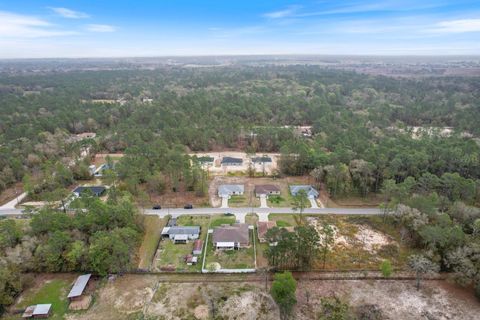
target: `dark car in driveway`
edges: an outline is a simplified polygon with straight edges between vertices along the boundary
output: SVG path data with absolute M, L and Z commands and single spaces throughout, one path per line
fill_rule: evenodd
M 186 204 L 184 207 L 184 209 L 193 209 L 193 205 L 191 204 Z
M 159 205 L 155 205 L 151 208 L 154 210 L 160 210 L 161 208 L 161 206 Z

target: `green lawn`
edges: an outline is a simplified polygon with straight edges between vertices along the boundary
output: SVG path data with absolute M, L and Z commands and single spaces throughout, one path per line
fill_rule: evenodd
M 292 207 L 292 201 L 293 199 L 291 195 L 289 194 L 285 195 L 273 196 L 270 196 L 268 197 L 267 202 L 269 207 Z
M 211 237 L 209 237 L 207 252 L 206 263 L 206 267 L 207 269 L 209 264 L 214 262 L 219 263 L 222 269 L 236 269 L 253 268 L 255 267 L 253 239 L 252 231 L 250 231 L 250 246 L 251 247 L 237 250 L 214 250 L 213 243 Z
M 41 288 L 37 290 L 33 289 L 30 289 L 24 292 L 21 297 L 21 301 L 15 306 L 15 309 L 23 309 L 30 305 L 41 304 L 52 304 L 51 315 L 48 319 L 62 319 L 68 310 L 68 302 L 67 295 L 73 281 L 62 279 L 56 279 L 45 282 Z
M 220 226 L 224 224 L 228 224 L 230 225 L 236 222 L 236 220 L 235 216 L 226 216 L 220 215 L 222 216 L 212 216 L 210 223 L 210 229 Z
M 232 195 L 228 202 L 230 207 L 258 207 L 260 204 L 260 200 L 254 196 L 245 194 L 246 195 Z
M 144 216 L 144 237 L 141 245 L 139 249 L 139 263 L 138 267 L 142 269 L 149 269 L 150 267 L 160 240 L 161 235 L 161 231 L 166 224 L 168 218 L 161 219 L 157 216 Z
M 276 221 L 278 227 L 284 227 L 297 226 L 298 224 L 296 215 L 290 214 L 270 214 L 269 216 L 269 220 L 272 221 Z

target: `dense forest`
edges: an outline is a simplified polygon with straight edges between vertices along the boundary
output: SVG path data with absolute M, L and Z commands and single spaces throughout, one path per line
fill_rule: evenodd
M 162 174 L 171 185 L 196 174 L 179 161 L 186 152 L 227 149 L 240 149 L 250 152 L 283 152 L 281 173 L 289 175 L 303 175 L 318 167 L 316 175 L 323 178 L 332 196 L 355 192 L 362 195 L 379 191 L 385 179 L 394 179 L 398 184 L 410 176 L 417 178 L 428 172 L 439 177 L 446 173 L 458 173 L 461 177 L 475 181 L 480 177 L 479 147 L 475 139 L 480 133 L 479 124 L 480 78 L 472 77 L 397 78 L 370 75 L 300 65 L 290 66 L 199 68 L 164 67 L 155 70 L 80 71 L 22 76 L 22 75 L 0 77 L 0 138 L 1 190 L 16 181 L 26 180 L 46 184 L 36 190 L 52 191 L 86 175 L 86 163 L 77 160 L 82 146 L 89 145 L 96 151 L 125 152 L 130 155 L 122 161 L 137 164 L 123 166 L 123 176 L 139 176 L 129 184 L 144 182 L 151 176 Z M 288 126 L 311 124 L 314 138 L 306 139 L 296 136 Z M 68 135 L 91 131 L 96 132 L 99 139 L 69 143 Z M 453 127 L 453 134 L 448 136 L 432 133 L 430 128 Z M 424 135 L 413 136 L 412 129 L 415 125 L 425 127 Z M 46 183 L 39 176 L 52 178 Z
M 111 186 L 109 200 L 105 203 L 87 196 L 76 201 L 74 208 L 88 213 L 68 216 L 58 210 L 47 208 L 34 215 L 29 226 L 21 227 L 10 220 L 0 221 L 0 305 L 9 305 L 27 280 L 20 277 L 19 272 L 42 271 L 51 272 L 88 270 L 102 275 L 129 269 L 142 230 L 133 202 L 141 200 L 145 187 L 156 193 L 184 189 L 204 196 L 207 176 L 196 161 L 190 161 L 189 151 L 243 150 L 250 153 L 277 152 L 282 153 L 278 176 L 310 175 L 317 185 L 332 197 L 380 195 L 384 198 L 385 219 L 401 228 L 406 242 L 424 252 L 422 259 L 412 260 L 413 268 L 426 259 L 443 271 L 453 272 L 462 283 L 475 285 L 480 293 L 480 212 L 477 207 L 480 201 L 480 127 L 480 77 L 395 78 L 298 65 L 288 66 L 197 68 L 163 67 L 153 70 L 80 71 L 58 72 L 34 75 L 4 75 L 0 80 L 0 192 L 20 181 L 32 200 L 56 201 L 65 198 L 76 181 L 89 178 L 90 158 L 81 155 L 85 152 L 125 153 L 113 171 L 107 170 L 102 180 Z M 269 251 L 269 262 L 281 268 L 305 268 L 311 263 L 309 254 L 289 255 L 291 246 L 304 253 L 322 250 L 304 246 L 305 240 L 316 241 L 308 228 L 300 228 L 293 234 L 271 234 L 283 245 Z M 311 126 L 312 135 L 307 137 L 296 133 L 293 126 Z M 73 140 L 74 134 L 96 132 L 96 139 Z M 452 128 L 448 135 L 441 133 L 444 127 Z

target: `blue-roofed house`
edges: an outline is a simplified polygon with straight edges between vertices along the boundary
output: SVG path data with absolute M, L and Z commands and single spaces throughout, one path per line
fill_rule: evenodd
M 304 190 L 305 191 L 308 198 L 316 198 L 319 196 L 319 192 L 314 188 L 310 185 L 291 185 L 289 186 L 291 194 L 294 196 L 296 196 L 300 190 Z

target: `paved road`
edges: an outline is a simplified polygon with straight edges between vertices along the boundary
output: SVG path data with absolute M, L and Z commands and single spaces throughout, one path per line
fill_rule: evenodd
M 289 208 L 257 208 L 199 208 L 189 209 L 177 208 L 156 210 L 148 209 L 143 210 L 145 214 L 156 215 L 163 217 L 167 215 L 177 216 L 182 215 L 205 215 L 231 213 L 239 217 L 241 217 L 252 212 L 256 213 L 260 216 L 264 216 L 271 213 L 278 214 L 286 214 L 299 213 Z M 382 214 L 383 210 L 376 208 L 306 208 L 304 211 L 305 214 L 323 214 L 346 215 L 377 215 Z M 22 215 L 23 211 L 20 209 L 0 209 L 0 216 L 5 215 Z
M 175 217 L 182 215 L 206 215 L 231 213 L 235 215 L 237 220 L 241 222 L 245 222 L 245 216 L 249 213 L 255 212 L 259 217 L 261 222 L 268 220 L 268 214 L 274 213 L 275 214 L 293 214 L 298 212 L 292 210 L 292 208 L 257 208 L 205 208 L 183 209 L 178 208 L 157 210 L 146 209 L 144 214 L 157 215 L 160 217 L 164 217 L 167 215 L 171 215 Z M 304 214 L 317 214 L 321 215 L 323 214 L 346 215 L 378 215 L 383 213 L 383 211 L 377 208 L 308 208 L 304 210 Z
M 0 205 L 0 210 L 3 209 L 15 209 L 16 205 L 22 201 L 27 195 L 27 193 L 25 192 L 16 197 L 16 198 L 1 206 Z

